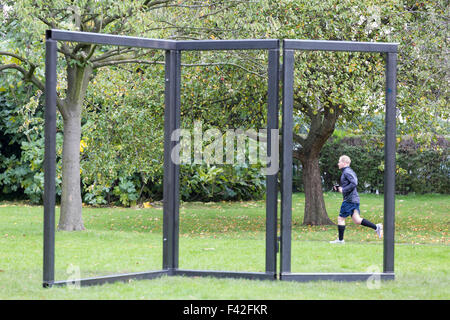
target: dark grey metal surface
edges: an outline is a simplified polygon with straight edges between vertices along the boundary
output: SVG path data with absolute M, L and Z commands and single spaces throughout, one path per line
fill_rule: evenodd
M 204 40 L 182 41 L 176 41 L 176 46 L 177 50 L 200 50 L 204 51 L 209 50 L 258 50 L 279 49 L 279 40 L 275 39 L 247 39 L 245 40 Z
M 280 260 L 280 272 L 291 272 L 291 246 L 292 212 L 292 163 L 293 141 L 293 95 L 294 73 L 294 50 L 283 50 L 283 84 L 282 129 L 282 142 L 281 193 L 281 237 Z
M 363 52 L 397 52 L 398 44 L 394 43 L 366 42 L 336 41 L 318 40 L 296 40 L 284 39 L 283 42 L 283 49 L 301 50 L 324 51 L 340 51 Z
M 208 50 L 255 50 L 259 49 L 263 50 L 274 49 L 278 49 L 279 45 L 279 40 L 275 39 L 257 39 L 235 40 L 189 40 L 185 41 L 167 40 L 153 39 L 115 35 L 96 33 L 72 31 L 66 31 L 53 29 L 47 31 L 47 38 L 60 41 L 65 41 L 82 43 L 97 44 L 120 46 L 170 50 L 199 50 L 203 51 Z
M 47 31 L 47 37 L 55 40 L 82 43 L 95 44 L 111 45 L 115 46 L 136 47 L 152 49 L 166 49 L 164 50 L 176 49 L 176 41 L 172 40 L 167 40 L 151 39 L 135 37 L 123 36 L 106 34 L 71 31 L 66 31 L 54 29 Z
M 386 95 L 385 126 L 385 161 L 384 184 L 384 251 L 383 266 L 384 272 L 394 272 L 394 245 L 395 241 L 394 237 L 395 229 L 395 181 L 396 159 L 396 91 L 397 81 L 396 77 L 397 73 L 397 53 L 386 53 Z
M 171 129 L 173 125 L 171 120 L 172 118 L 171 114 L 173 111 L 171 107 L 171 84 L 173 80 L 171 77 L 171 51 L 165 51 L 165 98 L 164 121 L 164 159 L 163 192 L 163 262 L 162 269 L 168 269 L 172 264 L 172 254 L 171 231 L 173 228 L 173 222 L 172 215 L 169 213 L 173 212 L 173 203 L 171 200 L 172 195 L 171 182 L 173 179 L 173 168 L 170 156 L 171 152 Z
M 278 184 L 278 170 L 276 174 L 270 174 L 266 175 L 266 261 L 266 272 L 276 273 L 277 269 L 277 228 Z M 274 50 L 269 50 L 268 63 L 268 100 L 267 121 L 267 153 L 268 159 L 271 155 L 272 145 L 272 134 L 271 129 L 278 129 L 278 111 L 279 73 L 279 49 Z M 274 166 L 271 162 L 268 166 Z M 277 162 L 276 167 L 280 166 Z M 278 144 L 278 137 L 276 137 L 277 141 Z
M 265 272 L 267 273 L 259 272 L 241 272 L 225 271 L 203 270 L 191 270 L 177 269 L 173 271 L 172 275 L 177 276 L 203 277 L 229 278 L 238 278 L 258 280 L 276 280 L 276 274 L 271 272 Z
M 43 278 L 44 286 L 50 284 L 54 281 L 55 228 L 55 187 L 56 165 L 56 97 L 57 74 L 56 70 L 57 62 L 57 42 L 53 40 L 46 40 L 46 61 L 45 74 L 46 78 L 45 89 L 45 99 L 46 103 L 45 110 L 45 144 L 44 167 L 44 192 L 43 196 L 44 212 L 43 264 Z
M 180 90 L 181 68 L 181 55 L 180 51 L 171 50 L 166 52 L 166 74 L 165 79 L 166 83 L 165 100 L 165 113 L 164 126 L 165 130 L 164 139 L 164 169 L 163 194 L 163 269 L 173 269 L 178 267 L 179 207 L 179 166 L 172 161 L 171 154 L 176 142 L 171 140 L 172 132 L 179 128 L 180 124 Z
M 358 281 L 383 280 L 395 280 L 395 275 L 392 273 L 281 273 L 281 280 L 292 281 L 304 282 L 311 281 Z
M 105 276 L 101 277 L 96 277 L 80 279 L 63 281 L 56 281 L 51 285 L 56 286 L 76 285 L 85 286 L 100 285 L 108 283 L 119 282 L 117 281 L 126 282 L 132 280 L 148 280 L 158 278 L 168 274 L 170 272 L 167 270 L 159 270 L 157 271 L 153 271 L 134 273 L 122 274 Z

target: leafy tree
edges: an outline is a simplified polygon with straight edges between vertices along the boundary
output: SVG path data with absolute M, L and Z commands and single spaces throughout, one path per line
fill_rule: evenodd
M 178 36 L 173 31 L 173 9 L 184 23 L 207 18 L 240 3 L 240 1 L 208 1 L 202 4 L 192 1 L 155 0 L 151 1 L 98 1 L 90 0 L 68 1 L 40 1 L 20 0 L 18 1 L 3 1 L 4 9 L 8 8 L 1 18 L 2 38 L 0 55 L 17 59 L 11 63 L 0 65 L 0 71 L 15 70 L 21 73 L 24 81 L 31 82 L 40 89 L 44 90 L 43 74 L 44 40 L 45 30 L 50 28 L 149 37 L 172 38 Z M 81 211 L 82 205 L 80 185 L 80 146 L 82 109 L 88 86 L 99 68 L 114 65 L 134 63 L 154 64 L 155 62 L 145 51 L 133 48 L 101 48 L 97 45 L 81 44 L 73 44 L 61 42 L 57 51 L 64 57 L 64 61 L 59 63 L 58 76 L 63 86 L 58 87 L 57 107 L 62 116 L 64 125 L 64 137 L 62 157 L 62 180 L 61 213 L 58 228 L 62 230 L 84 230 Z
M 446 76 L 446 30 L 448 11 L 445 1 L 434 1 L 366 0 L 358 3 L 349 0 L 339 1 L 331 0 L 310 2 L 305 0 L 279 1 L 266 0 L 256 1 L 146 1 L 114 3 L 110 1 L 53 1 L 51 8 L 46 1 L 6 1 L 11 7 L 7 16 L 3 16 L 0 54 L 5 56 L 0 69 L 18 71 L 25 80 L 42 89 L 43 70 L 42 66 L 44 30 L 50 27 L 67 29 L 162 38 L 192 39 L 277 38 L 399 42 L 398 107 L 399 127 L 405 132 L 422 132 L 428 127 L 439 133 L 448 118 L 448 82 Z M 373 124 L 370 119 L 384 114 L 384 60 L 380 55 L 355 53 L 297 53 L 296 58 L 294 103 L 296 124 L 294 134 L 296 145 L 294 157 L 302 161 L 304 175 L 306 200 L 304 224 L 331 224 L 324 206 L 318 161 L 321 149 L 337 125 L 353 126 L 356 131 L 364 131 Z M 183 55 L 183 65 L 197 72 L 186 73 L 183 101 L 189 103 L 181 109 L 187 119 L 208 119 L 212 113 L 216 117 L 208 124 L 225 127 L 231 123 L 235 126 L 260 125 L 264 122 L 263 108 L 264 88 L 259 84 L 265 68 L 264 57 L 258 52 L 246 54 L 238 53 Z M 131 49 L 104 48 L 95 46 L 62 44 L 59 51 L 65 58 L 59 72 L 60 82 L 58 106 L 64 119 L 65 139 L 69 140 L 69 116 L 75 115 L 77 131 L 84 95 L 91 96 L 87 84 L 97 77 L 101 78 L 100 67 L 129 65 L 134 62 L 148 65 L 161 64 L 161 59 L 146 51 Z M 75 223 L 81 229 L 81 199 L 76 195 L 70 205 L 64 194 L 79 194 L 78 190 L 66 188 L 63 175 L 62 211 L 76 218 Z M 67 151 L 66 156 L 78 163 L 80 140 L 76 133 L 71 156 Z M 243 81 L 234 80 L 232 88 L 221 80 L 225 75 L 220 73 L 229 72 Z M 63 166 L 63 172 L 71 166 L 75 184 L 79 179 L 79 168 L 74 165 Z M 101 103 L 92 98 L 90 108 Z M 121 180 L 122 188 L 128 189 L 127 181 Z M 88 120 L 86 129 L 94 127 Z M 105 105 L 113 100 L 104 98 Z M 244 97 L 252 97 L 251 104 Z M 441 120 L 438 127 L 434 119 Z M 155 70 L 146 74 L 158 74 Z
M 91 204 L 104 204 L 116 201 L 118 196 L 121 204 L 126 205 L 144 201 L 144 197 L 159 201 L 162 191 L 164 84 L 164 61 L 158 61 L 155 65 L 136 65 L 116 66 L 99 70 L 87 93 L 82 136 L 83 151 L 81 160 L 82 180 L 84 187 L 83 200 Z M 213 127 L 224 131 L 228 128 L 252 128 L 264 126 L 266 113 L 264 109 L 265 86 L 259 87 L 266 79 L 265 74 L 250 74 L 239 65 L 233 64 L 234 56 L 229 52 L 183 52 L 182 59 L 181 119 L 183 128 L 192 130 L 194 121 L 201 121 L 204 130 Z M 190 187 L 182 181 L 200 182 L 195 173 L 197 169 L 210 173 L 211 177 L 220 172 L 221 176 L 220 181 L 226 192 L 212 192 L 208 201 L 215 197 L 230 199 L 241 194 L 230 190 L 238 185 L 232 178 L 233 173 L 238 175 L 241 180 L 251 172 L 258 172 L 248 167 L 239 169 L 230 165 L 221 165 L 218 170 L 194 164 L 181 166 L 181 193 L 184 200 L 204 198 L 202 194 L 194 195 L 194 189 Z M 126 188 L 120 187 L 131 183 L 135 188 Z M 259 179 L 256 196 L 261 193 Z M 248 192 L 245 197 L 250 198 L 252 193 Z
M 349 0 L 339 1 L 332 0 L 320 1 L 293 0 L 289 1 L 269 1 L 260 1 L 251 9 L 236 15 L 248 22 L 241 32 L 248 37 L 259 37 L 328 40 L 399 42 L 399 49 L 397 113 L 402 133 L 424 132 L 430 127 L 436 134 L 440 129 L 437 120 L 448 119 L 448 86 L 446 54 L 448 7 L 445 1 L 406 1 L 394 0 L 386 1 L 370 0 L 358 2 Z M 368 119 L 384 113 L 384 60 L 380 54 L 352 53 L 298 52 L 295 57 L 294 116 L 297 122 L 294 131 L 295 150 L 294 157 L 302 162 L 306 198 L 304 224 L 327 224 L 332 223 L 327 214 L 324 204 L 319 166 L 320 151 L 338 124 L 352 125 L 357 133 L 364 132 L 373 125 Z
M 42 130 L 43 118 L 43 111 L 40 105 L 42 91 L 33 89 L 31 84 L 25 85 L 13 78 L 11 79 L 4 79 L 3 85 L 7 84 L 7 90 L 0 92 L 0 185 L 2 185 L 2 198 L 17 198 L 21 199 L 25 196 L 33 202 L 40 202 L 43 188 L 43 176 L 42 165 L 44 157 L 44 134 Z M 60 146 L 62 142 L 62 136 L 58 132 L 57 137 L 57 145 Z M 60 171 L 58 165 L 57 179 L 60 183 Z M 59 185 L 55 191 L 60 195 Z M 61 155 L 57 153 L 58 163 Z

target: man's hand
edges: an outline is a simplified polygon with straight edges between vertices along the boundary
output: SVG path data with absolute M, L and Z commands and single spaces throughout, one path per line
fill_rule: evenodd
M 342 187 L 341 188 L 339 185 L 338 190 L 341 194 L 343 191 L 342 192 Z

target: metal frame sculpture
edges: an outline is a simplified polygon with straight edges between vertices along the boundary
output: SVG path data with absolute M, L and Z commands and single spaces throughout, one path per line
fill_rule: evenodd
M 397 58 L 398 43 L 348 42 L 344 41 L 298 40 L 283 40 L 283 72 L 282 135 L 282 154 L 281 219 L 281 243 L 280 280 L 304 281 L 319 280 L 362 281 L 377 275 L 380 279 L 394 279 L 394 241 L 395 191 L 396 116 L 396 90 Z M 294 50 L 323 51 L 370 52 L 386 54 L 386 76 L 385 145 L 384 200 L 384 244 L 383 273 L 291 273 L 291 242 L 292 220 L 292 164 L 293 142 L 293 94 L 294 72 Z
M 152 279 L 165 275 L 204 276 L 276 280 L 278 275 L 280 280 L 308 281 L 313 280 L 342 280 L 346 281 L 365 280 L 374 275 L 369 273 L 297 274 L 291 272 L 292 169 L 293 89 L 293 80 L 294 50 L 320 50 L 377 52 L 386 53 L 387 58 L 386 83 L 386 126 L 384 212 L 385 237 L 384 242 L 384 272 L 380 274 L 381 279 L 394 279 L 394 208 L 395 186 L 395 118 L 396 80 L 396 60 L 397 44 L 366 43 L 327 41 L 283 40 L 283 91 L 282 164 L 280 262 L 280 273 L 277 272 L 277 254 L 278 250 L 277 227 L 277 174 L 266 175 L 266 239 L 265 272 L 244 272 L 179 269 L 179 166 L 171 160 L 171 152 L 176 143 L 171 138 L 172 133 L 180 127 L 181 52 L 188 50 L 268 50 L 267 147 L 268 157 L 271 149 L 271 129 L 278 129 L 279 53 L 280 41 L 268 39 L 260 40 L 208 40 L 186 41 L 162 40 L 81 32 L 54 30 L 47 30 L 46 35 L 46 83 L 44 184 L 44 217 L 43 286 L 65 285 L 77 281 L 82 285 L 93 285 L 133 279 Z M 163 257 L 162 270 L 105 276 L 67 281 L 55 281 L 55 186 L 56 164 L 56 91 L 57 41 L 146 48 L 165 50 L 165 101 L 164 124 L 163 237 Z
M 279 40 L 219 40 L 185 41 L 161 40 L 101 34 L 55 30 L 47 30 L 46 35 L 46 98 L 45 121 L 44 200 L 44 243 L 43 286 L 64 285 L 74 281 L 55 281 L 54 276 L 55 254 L 55 173 L 56 155 L 55 151 L 56 139 L 56 87 L 57 41 L 136 47 L 165 50 L 165 97 L 164 130 L 163 229 L 163 257 L 162 270 L 127 274 L 122 274 L 76 280 L 82 285 L 91 285 L 131 279 L 150 279 L 166 275 L 207 276 L 258 279 L 276 279 L 277 237 L 277 174 L 266 175 L 266 243 L 265 272 L 241 272 L 194 270 L 183 270 L 179 268 L 179 166 L 172 161 L 171 152 L 177 142 L 171 140 L 172 133 L 180 127 L 180 93 L 181 71 L 181 52 L 188 50 L 267 50 L 268 54 L 267 139 L 268 143 L 267 152 L 271 151 L 271 129 L 278 129 L 279 53 Z

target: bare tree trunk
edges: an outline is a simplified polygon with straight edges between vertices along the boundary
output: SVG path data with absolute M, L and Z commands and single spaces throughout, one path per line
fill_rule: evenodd
M 64 136 L 63 147 L 62 188 L 60 218 L 58 226 L 58 230 L 70 231 L 85 230 L 82 218 L 82 209 L 80 167 L 80 150 L 81 128 L 81 116 L 84 98 L 92 71 L 92 67 L 86 67 L 70 66 L 70 63 L 67 70 L 68 88 L 67 97 L 64 105 L 60 110 L 63 116 L 64 122 Z
M 81 128 L 81 118 L 78 116 L 71 116 L 64 120 L 64 133 L 62 169 L 62 187 L 61 210 L 60 218 L 58 226 L 58 230 L 72 231 L 85 229 L 82 218 L 82 205 L 80 183 L 80 150 Z
M 302 147 L 294 151 L 293 156 L 302 162 L 303 170 L 303 180 L 305 192 L 305 207 L 303 224 L 308 225 L 331 225 L 335 224 L 329 218 L 326 209 L 323 195 L 322 184 L 322 180 L 319 165 L 320 152 L 328 139 L 332 134 L 334 130 L 336 121 L 341 113 L 337 106 L 332 109 L 325 109 L 323 115 L 319 114 L 314 114 L 313 110 L 309 110 L 308 114 L 311 120 L 310 129 L 306 138 L 294 134 L 294 138 Z M 310 107 L 306 106 L 307 110 Z
M 322 184 L 319 166 L 319 156 L 313 156 L 302 160 L 303 172 L 303 177 L 305 192 L 305 207 L 303 224 L 308 225 L 330 225 L 334 224 L 329 218 L 325 206 L 324 198 L 323 197 Z

